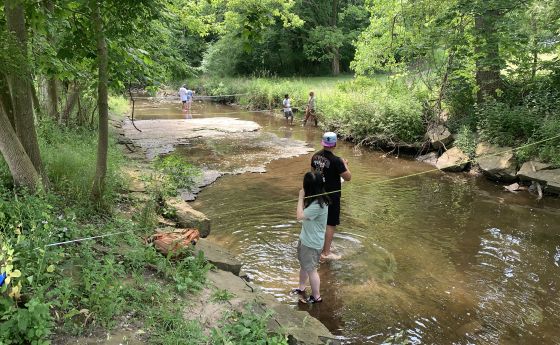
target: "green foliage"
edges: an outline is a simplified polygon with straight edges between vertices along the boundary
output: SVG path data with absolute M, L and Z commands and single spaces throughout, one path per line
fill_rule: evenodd
M 212 330 L 212 344 L 220 344 L 227 345 L 231 344 L 248 345 L 258 344 L 267 345 L 288 345 L 287 339 L 284 335 L 278 334 L 269 334 L 267 327 L 268 321 L 273 313 L 269 311 L 263 314 L 255 313 L 250 305 L 244 312 L 234 311 L 230 312 L 225 315 L 223 326 Z
M 292 100 L 292 105 L 300 109 L 302 115 L 306 104 L 309 91 L 314 91 L 317 98 L 317 106 L 320 119 L 324 127 L 337 130 L 340 134 L 358 141 L 366 141 L 384 144 L 418 141 L 425 132 L 424 118 L 425 114 L 422 101 L 426 96 L 426 91 L 419 85 L 409 86 L 404 78 L 394 77 L 389 80 L 368 78 L 348 79 L 309 79 L 293 80 L 277 78 L 267 79 L 210 79 L 201 80 L 204 91 L 210 94 L 221 92 L 245 93 L 249 94 L 238 98 L 239 103 L 253 109 L 280 108 L 283 95 L 288 93 Z
M 476 134 L 467 127 L 468 126 L 463 125 L 457 133 L 457 137 L 454 143 L 455 147 L 456 146 L 464 152 L 471 159 L 475 157 L 475 153 L 477 144 Z
M 184 189 L 191 191 L 196 184 L 201 175 L 202 171 L 197 167 L 185 161 L 178 156 L 174 154 L 160 157 L 155 160 L 154 165 L 156 173 L 151 176 L 148 180 L 150 192 L 155 196 L 155 200 L 163 200 L 164 197 L 169 196 L 176 196 L 179 189 Z
M 91 186 L 95 170 L 97 139 L 97 133 L 88 129 L 79 127 L 75 128 L 61 127 L 48 117 L 39 122 L 38 132 L 40 147 L 44 164 L 53 188 L 56 192 L 65 197 L 69 204 L 83 205 L 82 210 L 86 212 L 92 202 L 90 198 Z M 122 161 L 122 155 L 115 143 L 111 142 L 109 148 L 107 177 L 106 182 L 107 190 L 100 205 L 95 206 L 105 210 L 117 196 L 117 192 L 125 182 L 119 174 L 118 169 Z
M 226 302 L 232 299 L 235 295 L 227 290 L 222 289 L 218 289 L 213 292 L 211 297 L 213 301 Z
M 51 344 L 47 337 L 51 334 L 52 323 L 49 311 L 49 305 L 34 298 L 25 304 L 25 308 L 17 308 L 4 300 L 0 300 L 0 329 L 0 343 L 8 345 L 13 344 L 29 344 L 42 345 Z
M 479 124 L 479 130 L 481 139 L 500 145 L 507 146 L 517 146 L 525 142 L 527 138 L 531 137 L 539 125 L 540 121 L 537 114 L 529 108 L 522 106 L 516 106 L 512 107 L 499 102 L 487 102 L 480 107 L 478 112 Z

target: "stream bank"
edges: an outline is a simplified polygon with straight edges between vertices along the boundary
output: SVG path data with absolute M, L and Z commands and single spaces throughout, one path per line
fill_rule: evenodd
M 560 235 L 557 225 L 560 221 L 560 205 L 557 198 L 545 198 L 539 202 L 527 193 L 514 194 L 506 191 L 490 181 L 467 174 L 446 174 L 428 165 L 403 156 L 397 157 L 341 141 L 336 154 L 348 159 L 353 175 L 353 182 L 343 184 L 341 226 L 333 243 L 343 260 L 321 266 L 322 292 L 326 302 L 309 308 L 298 304 L 297 299 L 287 292 L 297 283 L 298 264 L 294 257 L 300 227 L 295 221 L 291 202 L 301 187 L 301 176 L 308 170 L 311 151 L 319 148 L 321 132 L 313 127 L 287 127 L 281 118 L 216 104 L 194 103 L 193 118 L 229 117 L 257 123 L 262 129 L 246 136 L 249 140 L 193 140 L 189 145 L 177 146 L 171 155 L 205 168 L 227 173 L 203 190 L 191 204 L 212 219 L 212 233 L 207 239 L 224 247 L 244 264 L 244 270 L 265 293 L 296 310 L 305 311 L 319 320 L 345 344 L 408 343 L 498 343 L 523 344 L 536 341 L 555 343 L 557 335 L 553 320 L 558 320 L 554 311 L 560 302 L 555 286 L 560 286 L 556 272 L 560 256 Z M 297 146 L 294 142 L 301 141 L 313 147 L 308 154 L 284 159 L 275 159 L 266 164 L 266 173 L 230 174 L 242 166 L 257 166 L 268 148 L 266 142 L 273 140 Z M 178 105 L 164 103 L 139 108 L 137 126 L 142 129 L 142 120 L 183 119 Z M 529 321 L 520 325 L 520 319 Z
M 262 292 L 259 287 L 252 284 L 247 276 L 242 270 L 242 263 L 232 254 L 222 246 L 206 239 L 211 233 L 211 220 L 202 213 L 194 209 L 184 199 L 194 198 L 203 186 L 211 183 L 224 174 L 237 174 L 250 171 L 264 172 L 264 166 L 271 159 L 269 154 L 256 153 L 251 157 L 258 165 L 243 169 L 237 168 L 228 172 L 205 169 L 194 190 L 181 192 L 182 198 L 169 198 L 165 200 L 167 214 L 171 214 L 172 218 L 158 220 L 161 231 L 193 227 L 199 229 L 202 237 L 195 247 L 195 254 L 200 252 L 216 268 L 208 273 L 207 280 L 208 284 L 198 293 L 191 296 L 184 307 L 184 319 L 199 323 L 207 332 L 219 326 L 224 316 L 233 311 L 255 313 L 259 315 L 269 315 L 268 328 L 270 332 L 285 334 L 289 344 L 338 344 L 339 342 L 322 323 L 303 311 L 299 311 L 280 303 L 268 294 Z M 123 144 L 129 158 L 137 162 L 135 168 L 123 167 L 129 181 L 129 192 L 134 194 L 140 200 L 149 198 L 143 177 L 152 173 L 148 161 L 162 154 L 171 153 L 178 145 L 189 146 L 192 140 L 245 140 L 247 136 L 254 137 L 255 133 L 260 127 L 254 122 L 227 118 L 213 118 L 189 121 L 141 121 L 142 132 L 138 131 L 130 120 L 124 120 L 120 127 L 119 142 Z M 290 144 L 291 149 L 281 149 L 286 145 L 271 145 L 267 146 L 279 157 L 290 157 L 310 151 L 302 143 L 280 141 L 276 144 Z M 228 296 L 227 300 L 222 302 L 212 299 L 217 291 Z

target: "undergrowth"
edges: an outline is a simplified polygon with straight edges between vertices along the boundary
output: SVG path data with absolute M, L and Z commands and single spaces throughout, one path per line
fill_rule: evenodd
M 145 330 L 150 343 L 157 344 L 208 344 L 212 341 L 199 324 L 182 318 L 184 304 L 177 302 L 202 289 L 206 284 L 207 273 L 212 267 L 200 252 L 197 256 L 188 252 L 179 259 L 167 258 L 145 243 L 144 238 L 153 233 L 153 223 L 131 220 L 127 214 L 118 212 L 118 208 L 142 207 L 122 195 L 124 181 L 119 171 L 124 159 L 115 143 L 110 143 L 106 195 L 101 204 L 92 204 L 89 196 L 94 169 L 97 134 L 87 128 L 61 128 L 53 121 L 46 119 L 40 122 L 38 131 L 42 157 L 50 180 L 50 189 L 33 194 L 13 186 L 5 163 L 0 161 L 0 273 L 4 279 L 0 287 L 0 344 L 48 344 L 54 339 L 103 330 L 103 334 L 120 326 L 127 314 L 126 322 L 135 321 Z M 174 188 L 185 187 L 198 173 L 191 165 L 181 165 L 171 157 L 157 162 L 157 170 L 163 182 Z M 118 235 L 62 245 L 53 245 L 64 241 L 118 232 Z M 250 328 L 256 332 L 262 333 L 261 328 Z M 159 193 L 172 193 L 167 188 Z M 236 323 L 228 320 L 228 328 Z M 167 176 L 177 173 L 175 178 Z

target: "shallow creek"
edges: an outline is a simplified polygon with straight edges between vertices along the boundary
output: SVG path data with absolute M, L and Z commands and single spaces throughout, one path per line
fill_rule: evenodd
M 281 202 L 296 199 L 303 175 L 308 170 L 311 153 L 271 162 L 267 150 L 277 145 L 290 145 L 292 139 L 306 142 L 311 148 L 318 149 L 321 132 L 311 127 L 287 127 L 282 118 L 262 113 L 237 112 L 236 108 L 206 103 L 194 103 L 192 118 L 227 116 L 256 122 L 263 128 L 249 138 L 195 139 L 175 149 L 187 161 L 214 170 L 238 173 L 240 168 L 266 163 L 266 173 L 227 174 L 202 191 L 192 205 L 212 218 L 212 232 L 209 239 L 225 246 L 245 264 L 244 268 L 254 281 L 279 300 L 309 312 L 320 320 L 346 344 L 560 344 L 560 200 L 551 198 L 537 202 L 533 195 L 504 192 L 502 187 L 479 177 L 432 172 L 386 183 L 378 181 L 434 169 L 429 166 L 404 157 L 384 156 L 384 152 L 357 148 L 342 142 L 335 153 L 348 159 L 354 180 L 343 184 L 342 223 L 334 241 L 335 250 L 343 256 L 341 260 L 320 265 L 323 303 L 311 306 L 298 305 L 296 297 L 289 294 L 289 289 L 296 286 L 299 267 L 295 255 L 300 226 L 295 220 L 295 201 Z M 178 104 L 139 104 L 136 113 L 137 124 L 140 128 L 143 119 L 185 119 Z

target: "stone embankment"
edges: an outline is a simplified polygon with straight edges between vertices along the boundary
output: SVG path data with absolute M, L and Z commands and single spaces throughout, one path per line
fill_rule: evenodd
M 476 148 L 474 159 L 469 158 L 459 147 L 451 147 L 453 140 L 453 135 L 441 124 L 429 129 L 426 135 L 426 140 L 430 142 L 430 147 L 436 151 L 417 157 L 418 160 L 434 166 L 443 171 L 458 172 L 468 170 L 479 171 L 490 180 L 510 184 L 506 189 L 510 191 L 529 190 L 541 193 L 560 195 L 560 168 L 554 168 L 549 164 L 533 160 L 520 165 L 516 159 L 513 148 L 496 146 L 486 142 L 479 143 Z

